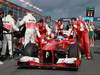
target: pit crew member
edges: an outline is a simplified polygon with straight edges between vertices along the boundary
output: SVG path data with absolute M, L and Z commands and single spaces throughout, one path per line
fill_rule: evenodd
M 3 56 L 5 56 L 6 52 L 7 44 L 8 43 L 9 54 L 12 59 L 13 52 L 12 41 L 12 34 L 10 34 L 14 31 L 12 30 L 19 31 L 18 27 L 15 25 L 15 21 L 12 15 L 13 15 L 13 12 L 11 11 L 9 11 L 7 16 L 3 17 L 2 22 L 3 20 L 3 28 L 4 26 L 3 35 L 3 40 L 4 38 L 3 43 L 3 48 L 1 54 Z
M 25 16 L 23 18 L 19 23 L 19 25 L 21 25 L 25 24 L 26 29 L 25 34 L 25 41 L 24 46 L 26 46 L 31 40 L 31 43 L 36 43 L 35 40 L 36 35 L 38 35 L 39 38 L 40 36 L 40 34 L 37 27 L 36 26 L 36 20 L 34 16 L 31 14 L 33 13 L 27 12 Z

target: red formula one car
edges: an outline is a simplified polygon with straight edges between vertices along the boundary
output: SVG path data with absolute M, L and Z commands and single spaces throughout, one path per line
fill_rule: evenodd
M 17 64 L 20 67 L 32 66 L 39 67 L 56 68 L 70 68 L 70 67 L 76 70 L 78 70 L 79 66 L 80 68 L 81 58 L 81 54 L 80 49 L 77 43 L 72 39 L 68 40 L 63 40 L 52 39 L 45 41 L 46 42 L 40 44 L 39 46 L 35 44 L 30 44 L 32 43 L 27 44 L 24 50 L 23 55 L 22 57 L 18 59 Z

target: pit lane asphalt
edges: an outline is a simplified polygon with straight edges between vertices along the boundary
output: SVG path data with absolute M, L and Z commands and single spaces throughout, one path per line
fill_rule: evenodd
M 35 69 L 37 68 L 33 69 L 35 68 L 23 69 L 18 69 L 16 65 L 16 61 L 14 59 L 10 60 L 8 60 L 4 61 L 4 64 L 2 65 L 0 65 L 0 75 L 100 75 L 100 40 L 97 40 L 95 43 L 95 47 L 93 48 L 94 50 L 94 56 L 93 54 L 94 58 L 91 60 L 82 59 L 82 62 L 80 67 L 78 71 L 71 71 L 67 69 L 59 69 L 55 70 L 49 69 Z

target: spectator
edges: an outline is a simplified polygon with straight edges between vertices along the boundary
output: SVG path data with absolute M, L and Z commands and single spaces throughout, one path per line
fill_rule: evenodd
M 90 47 L 94 47 L 94 26 L 92 22 L 91 22 L 88 24 L 89 28 L 89 33 L 90 43 Z

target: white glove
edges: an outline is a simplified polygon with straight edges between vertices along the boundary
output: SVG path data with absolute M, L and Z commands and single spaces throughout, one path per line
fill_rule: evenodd
M 74 25 L 74 28 L 77 28 L 77 25 Z

